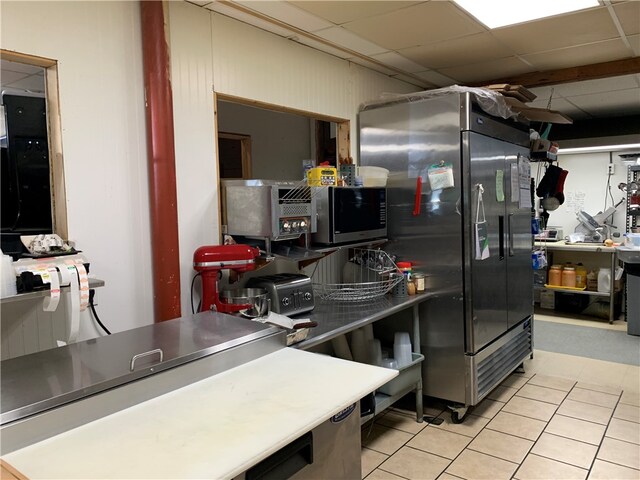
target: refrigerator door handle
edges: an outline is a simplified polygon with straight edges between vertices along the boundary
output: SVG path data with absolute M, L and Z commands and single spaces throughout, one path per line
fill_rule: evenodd
M 514 256 L 514 249 L 513 245 L 514 243 L 512 225 L 512 218 L 514 214 L 515 213 L 510 213 L 507 218 L 508 243 L 508 250 L 509 256 Z
M 504 260 L 504 216 L 500 215 L 498 218 L 499 222 L 499 260 Z

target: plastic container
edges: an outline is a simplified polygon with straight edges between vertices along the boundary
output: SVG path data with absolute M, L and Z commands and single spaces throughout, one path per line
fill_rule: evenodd
M 567 287 L 576 288 L 576 269 L 573 267 L 565 267 L 562 271 L 562 286 Z
M 411 363 L 412 357 L 411 358 L 412 351 L 410 337 L 408 332 L 396 332 L 394 336 L 394 357 L 398 364 L 398 367 L 401 368 Z
M 640 248 L 640 233 L 628 233 L 626 234 L 625 235 L 625 246 L 631 247 L 634 248 Z
M 421 377 L 421 367 L 420 363 L 424 360 L 424 356 L 416 353 L 412 353 L 410 362 L 407 365 L 398 367 L 399 372 L 398 376 L 393 379 L 379 388 L 377 392 L 392 396 L 406 389 L 411 386 L 415 386 Z
M 426 276 L 422 273 L 416 272 L 412 274 L 416 289 L 416 293 L 424 293 L 424 292 L 426 288 Z
M 382 366 L 382 353 L 380 340 L 375 338 L 369 341 L 369 358 L 372 365 Z
M 611 268 L 600 268 L 597 279 L 597 291 L 603 293 L 610 293 L 611 283 Z
M 390 170 L 381 167 L 369 166 L 362 166 L 358 168 L 358 175 L 363 178 L 363 187 L 386 187 L 388 175 Z
M 588 273 L 586 268 L 580 263 L 576 266 L 576 284 L 575 286 L 579 288 L 585 288 L 587 283 L 587 275 Z
M 0 270 L 1 286 L 0 297 L 4 298 L 7 297 L 16 295 L 17 293 L 16 277 L 12 257 L 8 255 L 2 255 L 1 258 Z
M 549 276 L 548 281 L 549 285 L 562 286 L 562 265 L 552 265 L 549 270 Z
M 412 264 L 413 263 L 404 261 L 405 262 L 397 262 L 396 265 L 400 271 L 404 274 L 407 279 L 411 279 L 412 268 Z

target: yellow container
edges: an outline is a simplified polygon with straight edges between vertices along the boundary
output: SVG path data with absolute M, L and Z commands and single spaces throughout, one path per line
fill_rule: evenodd
M 333 186 L 337 185 L 337 169 L 334 167 L 317 167 L 310 169 L 307 173 L 307 182 L 309 186 Z

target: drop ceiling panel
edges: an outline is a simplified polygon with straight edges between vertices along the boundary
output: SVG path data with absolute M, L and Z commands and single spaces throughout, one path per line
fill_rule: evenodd
M 27 90 L 35 92 L 43 93 L 45 89 L 44 80 L 44 75 L 32 75 L 6 85 L 8 87 Z
M 587 65 L 628 58 L 629 56 L 629 50 L 622 40 L 617 39 L 607 41 L 556 50 L 537 54 L 523 55 L 523 58 L 534 66 L 537 70 L 542 71 L 566 68 L 576 66 Z
M 382 47 L 378 45 L 368 41 L 341 27 L 331 27 L 331 28 L 315 32 L 314 34 L 321 37 L 364 55 L 372 55 L 386 52 L 388 49 Z
M 385 14 L 348 23 L 343 26 L 349 30 L 373 42 L 391 50 L 395 50 L 433 43 L 484 31 L 484 28 L 467 16 L 451 2 L 435 1 L 430 1 Z
M 623 28 L 624 33 L 627 35 L 634 35 L 640 33 L 640 1 L 635 0 L 622 4 L 614 5 L 614 10 Z
M 548 98 L 548 94 L 553 87 L 554 92 L 554 96 L 561 96 L 567 98 L 578 95 L 594 94 L 601 93 L 607 93 L 612 91 L 630 89 L 639 87 L 637 80 L 637 75 L 626 75 L 616 77 L 584 81 L 558 85 L 534 88 L 530 89 L 532 92 L 541 97 Z
M 35 66 L 14 62 L 6 60 L 0 60 L 0 65 L 3 72 L 8 71 L 23 73 L 28 75 L 33 74 L 43 73 L 43 68 Z
M 591 116 L 586 112 L 577 107 L 565 99 L 553 96 L 549 109 L 559 111 L 567 115 L 574 120 L 579 120 L 591 118 Z M 549 99 L 548 95 L 538 97 L 535 101 L 526 104 L 532 107 L 548 109 Z
M 496 78 L 507 77 L 513 75 L 518 75 L 531 72 L 533 69 L 524 63 L 516 57 L 509 57 L 481 63 L 457 66 L 453 67 L 438 69 L 440 73 L 455 79 L 457 83 L 470 83 L 481 82 L 489 78 Z
M 419 77 L 439 87 L 443 87 L 452 85 L 457 82 L 453 79 L 441 74 L 435 71 L 425 71 L 423 72 L 416 72 L 414 75 Z
M 512 51 L 493 38 L 491 34 L 484 32 L 433 44 L 409 48 L 400 50 L 399 53 L 429 69 L 455 66 L 486 61 L 514 55 Z
M 404 56 L 398 53 L 394 52 L 387 52 L 382 54 L 374 55 L 371 57 L 386 64 L 400 69 L 408 73 L 412 73 L 425 70 L 424 65 L 413 62 Z
M 29 76 L 29 74 L 5 70 L 3 66 L 0 78 L 2 86 L 18 81 L 25 78 Z
M 528 54 L 547 51 L 562 48 L 618 38 L 619 34 L 608 11 L 605 7 L 578 12 L 530 22 L 509 27 L 500 28 L 492 30 L 492 34 L 519 54 Z
M 583 110 L 595 115 L 611 115 L 615 114 L 619 115 L 640 114 L 640 97 L 637 89 L 630 89 L 628 90 L 622 90 L 611 92 L 605 95 L 599 94 L 594 94 L 575 96 L 570 98 L 571 103 Z
M 348 22 L 378 15 L 404 8 L 419 3 L 415 1 L 342 1 L 338 2 L 328 1 L 294 1 L 290 3 L 315 15 L 338 25 Z
M 332 23 L 318 17 L 287 2 L 263 1 L 240 1 L 236 0 L 237 3 L 268 16 L 279 20 L 285 23 L 309 32 L 332 27 Z

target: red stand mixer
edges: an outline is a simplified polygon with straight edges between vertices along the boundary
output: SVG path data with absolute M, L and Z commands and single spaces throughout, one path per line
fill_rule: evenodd
M 259 249 L 246 245 L 235 244 L 231 245 L 201 246 L 194 253 L 194 269 L 202 275 L 202 295 L 200 312 L 211 310 L 214 306 L 218 312 L 231 313 L 252 307 L 247 305 L 223 303 L 219 298 L 218 282 L 222 270 L 231 270 L 237 273 L 242 273 L 254 270 L 256 266 L 256 259 L 260 254 Z

